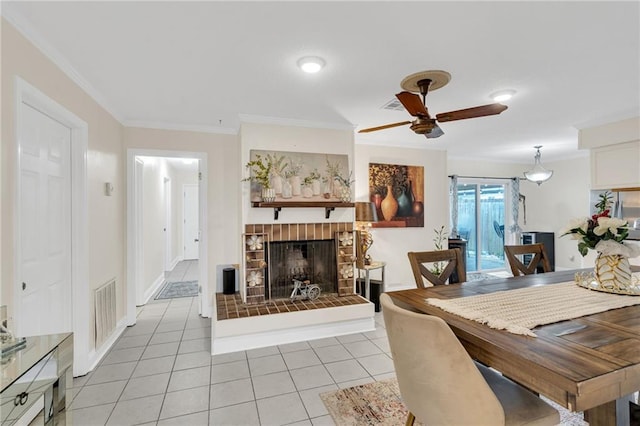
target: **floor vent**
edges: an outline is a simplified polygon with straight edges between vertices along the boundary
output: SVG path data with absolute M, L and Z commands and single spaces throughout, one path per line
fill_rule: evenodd
M 99 348 L 105 340 L 109 337 L 116 327 L 116 290 L 115 279 L 111 280 L 94 291 L 95 309 L 95 347 Z

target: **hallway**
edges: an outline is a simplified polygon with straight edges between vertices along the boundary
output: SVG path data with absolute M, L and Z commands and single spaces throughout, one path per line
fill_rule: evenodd
M 193 260 L 185 260 L 178 262 L 172 271 L 165 272 L 165 282 L 197 281 L 199 278 L 198 264 L 198 260 L 197 259 Z

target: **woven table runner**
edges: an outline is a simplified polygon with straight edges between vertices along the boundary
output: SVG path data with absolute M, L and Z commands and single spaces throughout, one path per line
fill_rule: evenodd
M 577 286 L 574 281 L 543 286 L 497 292 L 490 294 L 448 299 L 427 298 L 427 303 L 464 318 L 482 323 L 492 328 L 506 330 L 512 333 L 536 337 L 532 330 L 535 326 L 548 324 L 624 307 L 640 304 L 640 297 L 605 293 L 594 291 Z

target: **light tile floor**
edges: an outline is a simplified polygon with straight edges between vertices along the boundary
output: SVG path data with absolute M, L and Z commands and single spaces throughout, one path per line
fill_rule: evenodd
M 73 379 L 71 413 L 74 425 L 175 425 L 333 425 L 332 421 L 319 397 L 320 393 L 395 376 L 381 314 L 375 314 L 377 331 L 322 339 L 214 356 L 210 355 L 211 320 L 199 317 L 196 297 L 161 300 L 152 300 L 139 311 L 136 325 L 127 329 L 95 370 L 85 376 Z M 171 279 L 182 280 L 197 279 L 197 261 L 181 262 L 172 273 Z
M 136 325 L 127 329 L 95 370 L 83 377 L 74 378 L 72 385 L 70 415 L 75 426 L 108 425 L 186 425 L 190 426 L 207 425 L 260 426 L 283 425 L 335 425 L 318 395 L 325 392 L 390 378 L 395 376 L 381 312 L 375 314 L 376 331 L 307 341 L 215 356 L 210 355 L 211 320 L 198 317 L 197 298 L 153 300 L 139 310 Z M 197 280 L 197 261 L 181 262 L 172 273 L 171 280 Z M 581 418 L 571 417 L 563 425 L 583 425 Z

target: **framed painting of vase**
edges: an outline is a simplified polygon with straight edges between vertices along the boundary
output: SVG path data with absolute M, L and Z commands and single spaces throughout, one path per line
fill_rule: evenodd
M 379 221 L 371 225 L 376 228 L 393 227 L 424 227 L 424 167 L 392 164 L 369 163 L 369 188 L 370 200 L 375 204 Z

